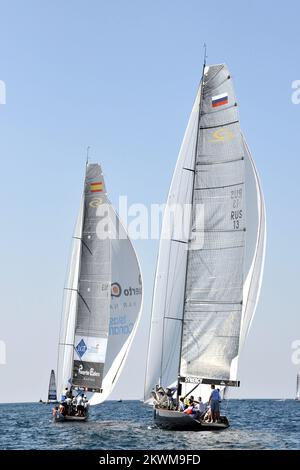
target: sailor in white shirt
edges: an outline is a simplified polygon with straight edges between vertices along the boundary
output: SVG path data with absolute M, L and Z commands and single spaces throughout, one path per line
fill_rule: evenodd
M 84 408 L 84 394 L 82 393 L 80 394 L 78 394 L 76 398 L 77 408 L 78 416 L 83 416 Z
M 202 398 L 200 397 L 198 397 L 196 408 L 198 412 L 199 410 L 200 417 L 206 410 L 206 405 L 202 402 Z

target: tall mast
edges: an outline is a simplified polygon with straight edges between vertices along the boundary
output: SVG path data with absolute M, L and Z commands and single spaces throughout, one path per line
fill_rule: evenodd
M 192 195 L 192 207 L 193 209 L 194 199 L 195 176 L 196 174 L 196 162 L 198 147 L 201 115 L 202 101 L 204 89 L 203 84 L 204 86 L 204 73 L 206 65 L 207 53 L 206 44 L 204 44 L 204 54 L 202 76 L 200 84 L 201 92 L 199 102 L 199 109 L 197 125 L 197 133 L 195 149 L 194 164 L 194 168 L 188 170 L 193 172 Z M 181 322 L 182 327 L 181 328 L 180 348 L 178 370 L 177 393 L 177 400 L 179 401 L 180 376 L 181 361 L 181 357 L 183 338 L 184 319 L 184 315 L 186 299 L 187 278 L 189 259 L 189 251 L 187 255 L 185 278 L 184 297 L 183 306 L 183 310 Z M 193 215 L 191 210 L 190 226 L 189 235 L 191 234 L 192 220 Z M 188 239 L 187 248 L 189 250 L 189 241 Z
M 85 170 L 84 180 L 83 187 L 83 194 L 82 196 L 83 200 L 83 204 L 82 211 L 83 211 L 80 230 L 80 239 L 79 237 L 80 242 L 79 259 L 79 264 L 77 282 L 77 287 L 75 291 L 76 293 L 76 306 L 75 321 L 75 325 L 73 339 L 72 361 L 71 362 L 72 366 L 71 373 L 71 380 L 70 389 L 72 389 L 73 383 L 73 372 L 74 362 L 75 346 L 76 324 L 78 312 L 78 299 L 80 295 L 79 292 L 79 281 L 81 266 L 82 241 L 82 234 L 85 217 L 85 203 L 84 205 L 85 197 L 85 187 L 86 171 L 88 170 Z M 87 149 L 86 162 L 86 169 L 89 161 L 89 151 L 90 147 L 88 145 Z M 74 237 L 72 238 L 78 239 L 78 237 Z
M 88 166 L 89 162 L 89 156 L 90 146 L 87 147 L 86 158 L 86 168 Z

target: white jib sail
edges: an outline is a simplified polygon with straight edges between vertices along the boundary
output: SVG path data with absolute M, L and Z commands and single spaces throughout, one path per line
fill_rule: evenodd
M 77 294 L 80 263 L 81 243 L 83 219 L 83 198 L 82 198 L 73 237 L 72 249 L 71 253 L 69 271 L 66 283 L 66 288 L 64 292 L 63 312 L 61 320 L 59 346 L 58 353 L 57 378 L 57 390 L 58 400 L 60 399 L 60 395 L 66 387 L 70 387 L 71 383 L 74 349 L 74 342 L 77 304 Z
M 112 259 L 112 292 L 110 310 L 110 321 L 108 341 L 102 388 L 102 393 L 94 393 L 90 400 L 91 405 L 99 404 L 108 398 L 112 392 L 122 371 L 127 356 L 138 326 L 142 310 L 142 303 L 143 293 L 141 272 L 137 256 L 133 246 L 125 230 L 112 206 L 110 206 L 110 211 L 112 223 L 117 225 L 118 231 L 118 238 L 111 241 Z
M 185 217 L 181 211 L 184 206 L 191 204 L 192 196 L 192 186 L 196 144 L 201 90 L 201 85 L 197 93 L 180 150 L 169 192 L 163 220 L 162 231 L 159 247 L 152 308 L 151 327 L 148 349 L 148 355 L 145 382 L 145 401 L 150 398 L 152 388 L 158 383 L 169 384 L 173 383 L 177 378 L 180 349 L 181 323 L 183 309 L 185 274 L 186 270 L 187 250 L 186 243 L 189 237 L 190 219 L 186 210 Z

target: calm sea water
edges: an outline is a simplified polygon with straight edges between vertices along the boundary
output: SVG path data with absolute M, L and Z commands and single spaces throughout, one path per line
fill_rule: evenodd
M 212 431 L 200 432 L 182 432 L 166 431 L 158 429 L 154 426 L 152 418 L 153 414 L 152 408 L 138 401 L 110 402 L 92 408 L 89 421 L 82 423 L 53 423 L 51 419 L 51 406 L 43 404 L 0 404 L 0 449 L 186 449 L 300 449 L 300 403 L 293 400 L 229 400 L 222 406 L 222 411 L 226 413 L 230 420 L 231 427 L 221 432 Z

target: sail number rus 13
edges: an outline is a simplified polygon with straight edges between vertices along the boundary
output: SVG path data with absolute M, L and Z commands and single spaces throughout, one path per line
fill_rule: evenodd
M 244 189 L 241 188 L 232 190 L 231 191 L 232 208 L 231 213 L 231 220 L 233 224 L 233 229 L 236 230 L 240 229 L 240 223 L 243 216 L 242 203 L 243 190 Z

